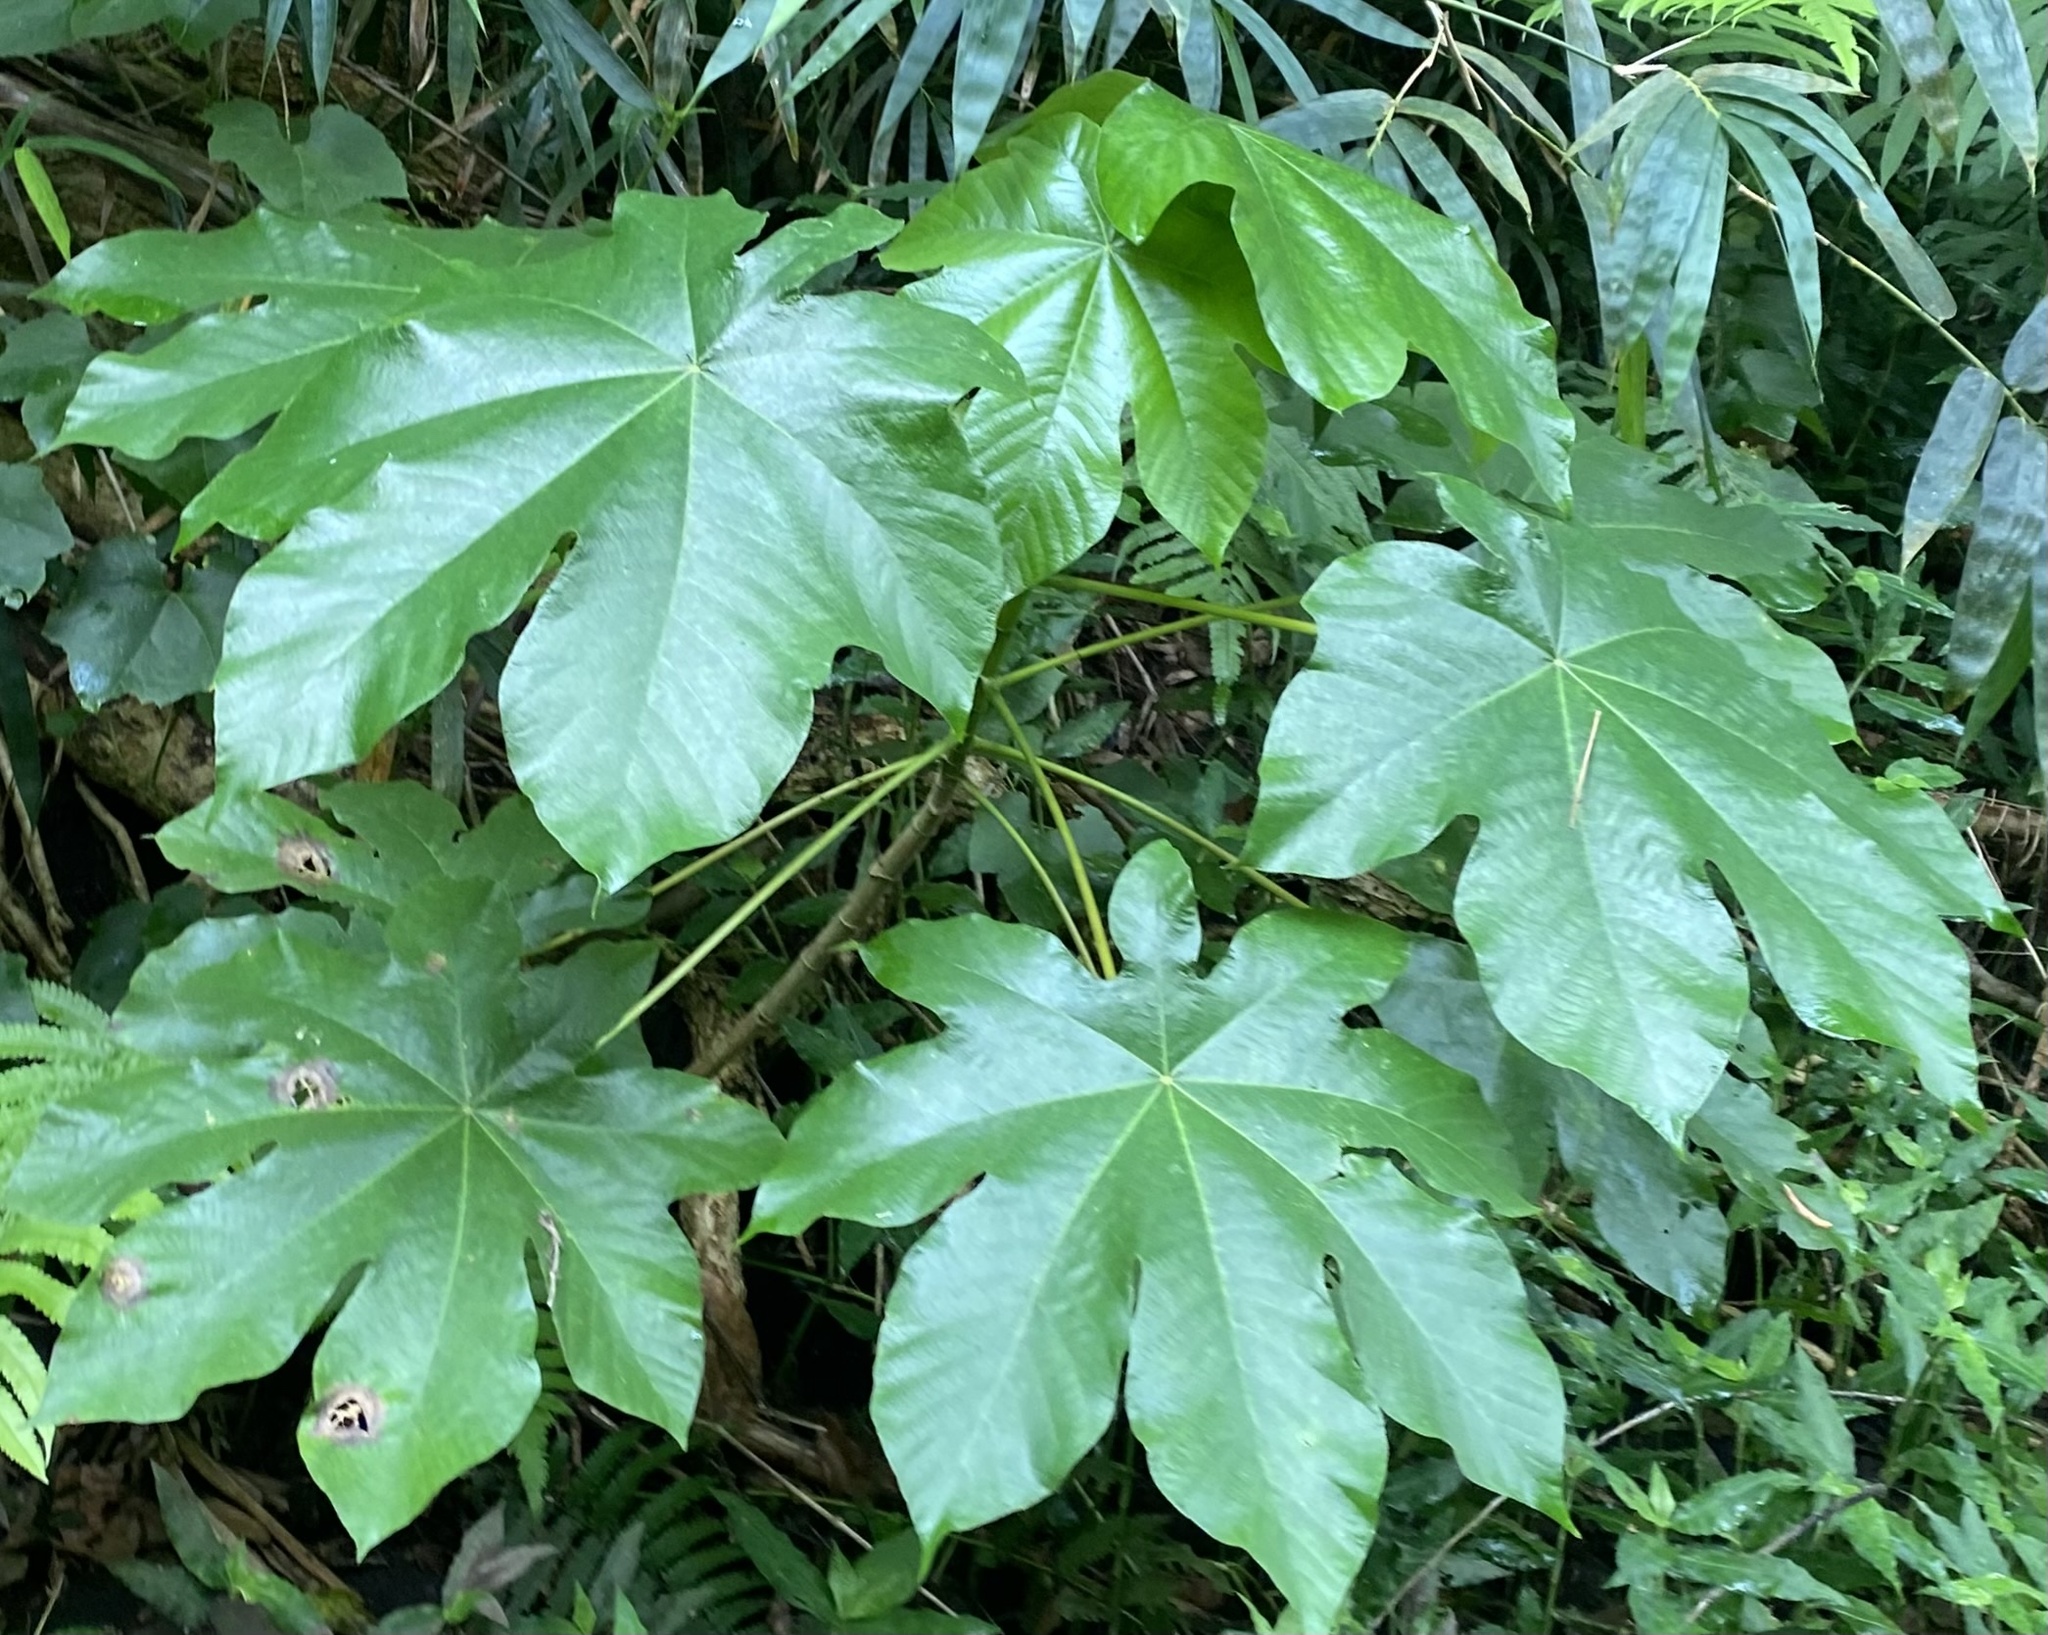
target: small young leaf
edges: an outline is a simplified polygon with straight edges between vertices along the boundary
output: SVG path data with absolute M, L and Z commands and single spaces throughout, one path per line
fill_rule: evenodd
M 88 554 L 61 608 L 47 621 L 47 634 L 69 656 L 71 680 L 81 702 L 93 710 L 119 696 L 133 696 L 153 704 L 168 704 L 210 688 L 218 664 L 229 603 L 248 561 L 229 547 L 214 551 L 203 564 L 188 563 L 178 570 L 175 588 L 157 548 L 143 540 L 115 539 L 101 542 Z
M 49 172 L 35 150 L 25 145 L 15 148 L 11 159 L 21 179 L 22 189 L 62 258 L 67 261 L 71 260 L 72 237 L 69 223 Z
M 208 109 L 205 117 L 212 130 L 207 152 L 212 160 L 237 166 L 270 208 L 292 215 L 318 218 L 339 216 L 369 201 L 404 198 L 409 188 L 403 166 L 381 133 L 360 116 L 330 103 L 314 109 L 304 133 L 295 140 L 282 128 L 277 114 L 265 104 L 237 99 Z
M 1023 390 L 982 392 L 967 411 L 964 429 L 988 478 L 1016 584 L 1031 584 L 1067 565 L 1104 535 L 1123 491 L 1122 418 L 1128 404 L 1134 417 L 1138 470 L 1149 500 L 1173 526 L 1217 560 L 1250 504 L 1264 460 L 1265 418 L 1258 388 L 1237 348 L 1260 346 L 1261 327 L 1249 274 L 1224 221 L 1192 211 L 1177 212 L 1171 228 L 1139 246 L 1118 234 L 1101 201 L 1102 134 L 1097 126 L 1072 115 L 1040 123 L 928 204 L 882 257 L 891 268 L 947 270 L 911 286 L 910 298 L 975 320 L 1010 350 L 1024 369 Z
M 1382 396 L 1402 379 L 1411 350 L 1429 358 L 1449 382 L 1469 423 L 1521 451 L 1544 495 L 1561 500 L 1569 490 L 1565 464 L 1573 422 L 1557 395 L 1551 331 L 1523 308 L 1513 285 L 1475 234 L 1405 200 L 1358 172 L 1233 121 L 1205 115 L 1148 86 L 1125 96 L 1105 123 L 1102 191 L 1109 218 L 1127 238 L 1148 238 L 1183 191 L 1202 183 L 1231 190 L 1231 223 L 1252 274 L 1267 335 L 1292 376 L 1319 401 L 1334 410 Z M 1307 241 L 1324 247 L 1315 257 L 1294 252 Z
M 33 464 L 0 464 L 0 600 L 16 608 L 43 588 L 46 563 L 69 550 L 74 542 L 67 521 L 44 487 L 41 470 Z

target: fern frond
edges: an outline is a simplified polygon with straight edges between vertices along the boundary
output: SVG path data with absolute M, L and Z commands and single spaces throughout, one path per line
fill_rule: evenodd
M 42 1024 L 0 1023 L 0 1059 L 18 1064 L 0 1071 L 0 1178 L 9 1173 L 48 1106 L 129 1074 L 148 1059 L 126 1047 L 113 1030 L 113 1017 L 84 995 L 53 983 L 30 979 L 29 993 Z
M 85 1033 L 109 1033 L 112 1025 L 112 1016 L 87 997 L 73 989 L 43 980 L 31 978 L 28 985 L 32 1002 L 38 1014 L 53 1027 Z
M 0 1296 L 13 1295 L 25 1300 L 53 1322 L 61 1323 L 75 1292 L 72 1287 L 24 1260 L 0 1258 Z
M 0 1059 L 24 1061 L 99 1060 L 120 1050 L 103 1022 L 99 1031 L 25 1023 L 0 1023 Z
M 38 1480 L 46 1480 L 47 1438 L 30 1423 L 41 1401 L 47 1377 L 43 1362 L 24 1334 L 4 1315 L 0 1315 L 0 1456 L 12 1461 Z
M 80 1226 L 17 1213 L 0 1214 L 0 1253 L 41 1257 L 83 1268 L 96 1264 L 112 1242 L 110 1235 L 97 1226 Z

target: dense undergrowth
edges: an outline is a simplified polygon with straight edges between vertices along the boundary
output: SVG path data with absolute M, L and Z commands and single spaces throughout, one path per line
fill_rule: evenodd
M 0 15 L 0 591 L 0 828 L 0 1629 L 771 1631 L 2048 1632 L 2044 749 L 2048 749 L 2048 322 L 2039 182 L 2048 18 L 2036 0 L 1518 6 L 974 1 L 18 0 Z

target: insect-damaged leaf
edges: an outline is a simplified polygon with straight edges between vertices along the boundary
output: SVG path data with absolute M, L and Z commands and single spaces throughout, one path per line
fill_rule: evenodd
M 1306 1628 L 1328 1628 L 1369 1541 L 1386 1451 L 1378 1409 L 1450 1442 L 1472 1478 L 1530 1503 L 1557 1504 L 1563 1404 L 1555 1372 L 1527 1325 L 1512 1263 L 1470 1206 L 1443 1203 L 1361 1148 L 1399 1148 L 1433 1187 L 1521 1208 L 1503 1136 L 1470 1082 L 1383 1031 L 1346 1029 L 1343 1014 L 1383 992 L 1406 956 L 1402 938 L 1362 916 L 1273 913 L 1252 921 L 1206 981 L 1189 970 L 1201 943 L 1190 873 L 1162 841 L 1142 851 L 1119 878 L 1109 916 L 1130 968 L 1113 982 L 1095 979 L 1043 932 L 973 918 L 909 924 L 870 946 L 869 966 L 885 985 L 948 1022 L 943 1037 L 858 1064 L 800 1118 L 784 1166 L 759 1195 L 756 1228 L 795 1232 L 822 1213 L 899 1226 L 934 1210 L 979 1176 L 907 1257 L 881 1332 L 873 1414 L 916 1521 L 927 1539 L 1022 1508 L 1050 1492 L 1107 1426 L 1128 1352 L 1125 1404 L 1161 1491 L 1214 1535 L 1251 1550 L 1295 1604 Z M 1334 1297 L 1324 1278 L 1326 1256 L 1340 1269 Z
M 230 616 L 217 693 L 221 764 L 229 782 L 260 787 L 348 762 L 455 673 L 467 637 L 508 617 L 567 537 L 575 539 L 506 668 L 501 699 L 512 765 L 545 821 L 572 853 L 615 886 L 667 851 L 722 839 L 747 824 L 793 760 L 811 720 L 809 693 L 842 645 L 875 650 L 907 684 L 956 717 L 965 712 L 1004 590 L 999 547 L 952 410 L 966 391 L 1015 376 L 1002 350 L 963 320 L 879 295 L 793 296 L 811 272 L 892 232 L 886 218 L 856 208 L 739 254 L 764 221 L 724 196 L 681 200 L 630 193 L 609 227 L 521 265 L 463 263 L 469 237 L 266 221 L 252 236 L 280 244 L 287 272 L 309 259 L 368 286 L 316 337 L 329 305 L 302 292 L 273 336 L 256 313 L 207 320 L 263 360 L 253 370 L 271 401 L 211 377 L 198 354 L 146 381 L 148 405 L 127 393 L 135 363 L 88 383 L 71 436 L 160 440 L 283 408 L 261 444 L 230 466 L 187 510 L 187 536 L 216 522 L 257 538 L 291 534 L 245 581 Z M 81 304 L 188 300 L 187 256 L 158 243 L 141 275 L 123 283 L 90 266 L 63 293 Z M 260 266 L 239 293 L 268 294 L 271 275 Z M 233 279 L 209 266 L 208 301 Z
M 536 1299 L 549 1305 L 571 1375 L 591 1394 L 684 1436 L 694 1408 L 703 1353 L 695 1261 L 666 1208 L 679 1195 L 752 1183 L 772 1161 L 779 1139 L 761 1114 L 682 1074 L 653 1068 L 631 1033 L 593 1054 L 593 1044 L 644 988 L 653 954 L 644 944 L 594 943 L 560 965 L 521 970 L 513 906 L 487 880 L 421 881 L 386 926 L 305 912 L 201 922 L 142 965 L 116 1021 L 142 1066 L 53 1107 L 11 1177 L 6 1203 L 60 1221 L 95 1223 L 140 1188 L 211 1183 L 120 1234 L 93 1284 L 72 1303 L 40 1411 L 45 1421 L 172 1421 L 207 1388 L 275 1370 L 339 1294 L 343 1299 L 320 1345 L 300 1449 L 362 1550 L 406 1524 L 451 1478 L 509 1443 L 537 1399 Z
M 1321 632 L 1314 661 L 1281 698 L 1266 745 L 1251 850 L 1268 866 L 1342 878 L 1420 849 L 1457 815 L 1477 816 L 1480 832 L 1460 879 L 1455 908 L 1501 1022 L 1542 1057 L 1584 1073 L 1675 1140 L 1719 1080 L 1748 1004 L 1742 947 L 1704 872 L 1711 862 L 1740 905 L 1772 974 L 1802 1017 L 1828 1032 L 1892 1043 L 1914 1054 L 1928 1088 L 1950 1103 L 1974 1099 L 1976 1070 L 1964 955 L 1940 920 L 2001 914 L 1996 888 L 1936 806 L 1915 794 L 1881 795 L 1842 766 L 1831 746 L 1851 732 L 1842 686 L 1823 653 L 1774 626 L 1748 599 L 1685 568 L 1620 562 L 1592 532 L 1542 526 L 1463 483 L 1440 482 L 1454 519 L 1485 542 L 1486 559 L 1409 541 L 1376 545 L 1331 567 L 1306 601 Z

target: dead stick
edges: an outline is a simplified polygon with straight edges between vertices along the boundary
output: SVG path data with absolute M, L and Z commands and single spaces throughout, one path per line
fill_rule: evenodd
M 8 800 L 22 835 L 25 859 L 29 873 L 44 907 L 51 941 L 60 943 L 72 926 L 59 897 L 38 830 L 28 813 L 4 739 L 0 737 L 0 780 L 4 780 Z
M 90 815 L 105 829 L 117 848 L 129 883 L 138 899 L 147 902 L 152 896 L 147 879 L 131 837 L 126 828 L 100 800 L 87 783 L 74 772 L 73 787 Z

